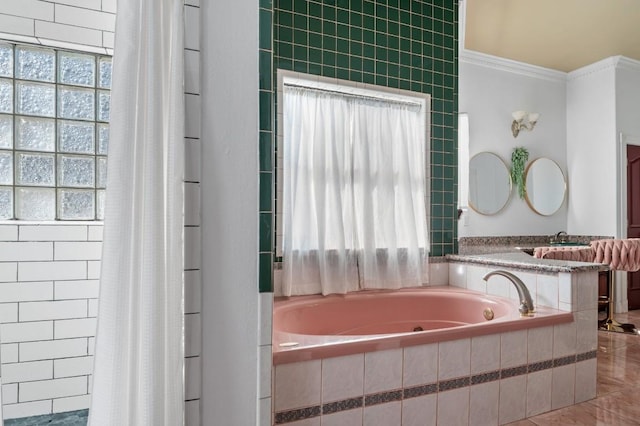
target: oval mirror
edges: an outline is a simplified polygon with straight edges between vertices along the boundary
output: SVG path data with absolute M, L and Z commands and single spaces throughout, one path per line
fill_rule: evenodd
M 497 213 L 505 207 L 510 198 L 512 187 L 511 177 L 508 168 L 502 159 L 493 153 L 487 152 L 482 152 L 472 157 L 470 161 L 469 170 L 469 206 L 475 211 L 484 215 L 492 215 Z
M 546 158 L 539 158 L 530 163 L 525 174 L 526 200 L 531 209 L 537 213 L 544 216 L 548 216 L 552 215 L 558 211 L 564 202 L 566 191 L 566 183 L 564 175 L 558 164 L 553 160 Z

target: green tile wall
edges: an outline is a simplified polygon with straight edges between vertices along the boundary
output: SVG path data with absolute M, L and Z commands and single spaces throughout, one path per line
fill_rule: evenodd
M 275 175 L 274 153 L 278 148 L 275 143 L 276 88 L 274 83 L 277 69 L 291 70 L 313 74 L 431 94 L 431 256 L 439 256 L 457 252 L 456 217 L 457 169 L 457 22 L 458 0 L 425 1 L 413 0 L 380 0 L 376 1 L 356 0 L 260 0 L 260 7 L 260 195 L 260 291 L 272 291 L 275 204 L 273 199 Z
M 275 92 L 273 58 L 273 4 L 271 0 L 260 0 L 259 5 L 259 122 L 260 129 L 258 145 L 259 157 L 259 273 L 258 281 L 260 292 L 273 292 L 273 269 L 275 236 L 274 229 L 274 203 L 275 145 L 274 128 Z

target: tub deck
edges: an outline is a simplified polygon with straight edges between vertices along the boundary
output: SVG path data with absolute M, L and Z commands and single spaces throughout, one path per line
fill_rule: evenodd
M 305 296 L 276 299 L 274 306 L 273 339 L 273 365 L 392 349 L 554 325 L 571 322 L 574 318 L 572 313 L 544 307 L 537 308 L 533 316 L 521 317 L 517 309 L 517 301 L 448 286 L 390 291 L 379 291 L 330 296 Z M 483 310 L 489 307 L 495 314 L 494 320 L 486 320 L 483 316 Z M 423 331 L 413 331 L 419 327 Z

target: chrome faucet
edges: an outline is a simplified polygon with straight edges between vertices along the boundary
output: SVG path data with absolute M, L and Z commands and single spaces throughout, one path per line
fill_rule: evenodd
M 560 242 L 562 243 L 567 241 L 567 233 L 564 231 L 560 231 L 553 237 L 551 239 L 551 243 L 555 243 Z
M 500 270 L 496 270 L 490 272 L 483 276 L 483 280 L 488 281 L 489 278 L 494 275 L 499 275 L 504 277 L 511 281 L 516 288 L 520 301 L 519 311 L 522 316 L 526 316 L 532 314 L 534 311 L 534 307 L 532 299 L 527 287 L 518 277 L 511 273 L 506 271 Z

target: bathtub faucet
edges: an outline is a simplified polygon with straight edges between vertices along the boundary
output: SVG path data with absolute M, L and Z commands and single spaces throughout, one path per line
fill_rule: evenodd
M 504 277 L 508 279 L 516 288 L 520 301 L 519 311 L 522 316 L 526 316 L 534 312 L 534 307 L 532 299 L 527 287 L 518 277 L 511 273 L 506 271 L 500 270 L 496 270 L 488 273 L 483 277 L 483 280 L 488 281 L 489 278 L 494 275 L 499 275 Z

